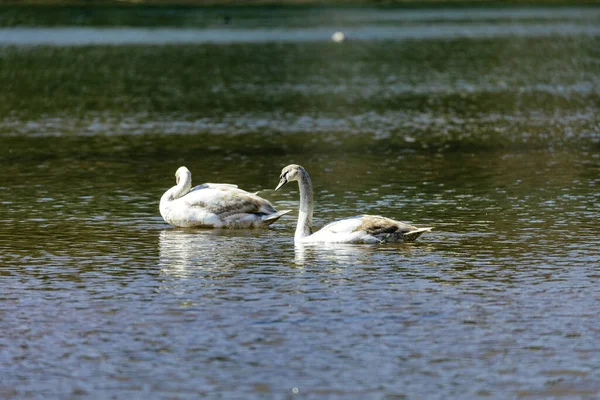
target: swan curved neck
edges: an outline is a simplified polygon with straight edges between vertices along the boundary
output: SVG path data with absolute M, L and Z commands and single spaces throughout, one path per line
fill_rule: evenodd
M 311 235 L 312 233 L 313 201 L 313 192 L 312 183 L 310 177 L 306 171 L 302 171 L 298 180 L 300 195 L 300 203 L 297 227 L 295 233 L 295 241 Z
M 190 191 L 191 187 L 191 176 L 182 176 L 178 184 L 170 189 L 166 192 L 164 194 L 161 198 L 161 203 L 169 202 L 177 199 L 181 197 Z

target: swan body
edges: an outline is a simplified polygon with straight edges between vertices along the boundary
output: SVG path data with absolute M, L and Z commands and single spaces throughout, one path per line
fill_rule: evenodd
M 294 239 L 298 243 L 366 243 L 373 244 L 391 242 L 405 242 L 414 241 L 425 232 L 429 231 L 433 228 L 418 228 L 386 217 L 371 215 L 364 215 L 340 220 L 330 223 L 315 233 L 312 232 L 313 200 L 312 182 L 309 175 L 303 167 L 295 164 L 283 168 L 278 185 L 275 190 L 279 190 L 282 186 L 291 181 L 298 181 L 300 190 L 300 204 L 298 221 Z
M 238 188 L 237 185 L 227 184 L 207 183 L 191 188 L 191 172 L 185 167 L 180 167 L 175 174 L 177 184 L 162 195 L 160 202 L 160 214 L 166 222 L 177 227 L 222 228 L 251 228 L 266 227 L 276 221 L 291 210 L 277 211 L 270 202 L 256 195 Z

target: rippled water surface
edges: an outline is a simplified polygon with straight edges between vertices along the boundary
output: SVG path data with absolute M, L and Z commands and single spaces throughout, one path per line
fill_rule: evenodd
M 580 33 L 548 38 L 516 37 L 390 40 L 373 43 L 313 43 L 175 46 L 1 47 L 0 166 L 0 398 L 353 398 L 362 399 L 431 398 L 595 398 L 600 396 L 600 169 L 598 79 L 600 72 L 599 39 Z M 267 230 L 220 231 L 175 229 L 164 222 L 158 211 L 159 197 L 175 183 L 174 171 L 183 164 L 192 171 L 194 182 L 228 182 L 259 193 L 280 208 L 295 210 Z M 299 193 L 294 183 L 274 193 L 281 167 L 300 162 L 312 175 L 315 192 L 315 226 L 362 213 L 380 214 L 435 229 L 412 244 L 375 246 L 359 245 L 293 246 Z M 444 13 L 366 14 L 375 21 L 478 21 L 494 18 L 518 24 L 527 32 L 528 21 L 593 20 L 597 14 L 571 10 L 561 17 L 545 9 L 466 10 Z M 348 25 L 358 17 L 349 10 L 339 18 Z
M 259 148 L 207 149 L 195 136 L 174 136 L 168 145 L 181 150 L 157 161 L 148 149 L 161 149 L 162 141 L 152 137 L 110 140 L 111 155 L 79 152 L 91 144 L 89 140 L 56 139 L 61 157 L 55 157 L 50 149 L 32 159 L 24 156 L 39 141 L 14 139 L 2 151 L 2 249 L 2 364 L 4 389 L 15 396 L 62 395 L 173 396 L 180 398 L 220 394 L 247 398 L 291 395 L 293 388 L 313 397 L 431 396 L 505 396 L 565 393 L 594 396 L 600 390 L 598 370 L 599 254 L 600 159 L 597 154 L 546 151 L 440 155 L 416 152 L 387 152 L 376 147 L 361 153 L 290 152 L 280 148 L 257 155 Z M 301 162 L 313 173 L 316 195 L 316 224 L 359 213 L 377 213 L 436 228 L 434 232 L 411 245 L 295 247 L 292 240 L 295 215 L 264 231 L 212 231 L 173 229 L 162 221 L 156 207 L 162 191 L 174 184 L 173 171 L 184 162 L 193 171 L 196 181 L 236 182 L 249 191 L 275 187 L 280 167 L 291 161 Z M 282 192 L 261 192 L 279 207 L 297 209 L 298 191 L 293 187 Z M 128 152 L 140 145 L 147 150 Z

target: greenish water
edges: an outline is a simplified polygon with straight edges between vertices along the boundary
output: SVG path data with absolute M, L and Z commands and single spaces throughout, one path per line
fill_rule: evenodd
M 373 23 L 389 27 L 401 24 L 438 23 L 454 21 L 466 24 L 481 22 L 490 23 L 516 22 L 521 24 L 566 22 L 594 24 L 598 22 L 598 6 L 591 3 L 567 1 L 534 6 L 520 1 L 489 4 L 466 3 L 450 5 L 434 4 L 423 6 L 422 2 L 405 2 L 401 4 L 360 5 L 343 7 L 306 5 L 286 6 L 230 3 L 220 7 L 175 6 L 171 5 L 98 5 L 61 5 L 4 5 L 0 11 L 0 26 L 5 27 L 73 27 L 77 26 L 112 27 L 142 27 L 217 28 L 223 27 L 260 29 L 270 28 L 360 27 Z
M 596 146 L 600 141 L 598 131 L 600 43 L 597 37 L 570 37 L 431 40 L 423 41 L 367 41 L 342 43 L 274 43 L 215 45 L 51 47 L 6 47 L 0 50 L 0 86 L 6 89 L 0 93 L 0 134 L 37 135 L 95 133 L 224 133 L 228 132 L 278 134 L 313 132 L 389 136 L 410 147 L 472 146 L 476 148 L 506 146 Z
M 277 42 L 270 35 L 258 43 L 202 43 L 173 45 L 0 46 L 0 326 L 0 398 L 349 398 L 372 399 L 411 398 L 594 398 L 600 395 L 599 313 L 600 183 L 600 42 L 594 34 L 530 35 L 531 24 L 589 24 L 595 13 L 574 7 L 560 17 L 546 9 L 454 9 L 445 12 L 420 10 L 366 13 L 366 19 L 442 25 L 449 18 L 462 25 L 491 19 L 517 26 L 519 34 L 475 37 L 352 40 L 339 44 L 325 40 Z M 160 218 L 157 200 L 174 183 L 174 171 L 183 164 L 192 171 L 194 182 L 232 182 L 294 212 L 267 230 L 217 231 L 173 229 Z M 362 213 L 377 213 L 436 230 L 408 245 L 297 247 L 293 243 L 298 197 L 297 186 L 273 193 L 282 166 L 300 162 L 311 174 L 315 188 L 315 226 Z M 361 22 L 354 10 L 330 10 L 341 21 Z M 308 11 L 284 10 L 300 22 Z M 157 16 L 179 15 L 179 9 L 165 8 Z M 303 28 L 336 28 L 325 22 Z M 278 11 L 264 8 L 261 12 L 278 18 Z M 75 27 L 72 9 L 64 21 Z

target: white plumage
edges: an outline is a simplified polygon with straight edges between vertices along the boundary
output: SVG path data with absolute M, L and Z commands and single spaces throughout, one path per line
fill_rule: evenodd
M 191 188 L 191 172 L 185 167 L 180 167 L 175 174 L 177 184 L 165 192 L 160 201 L 160 213 L 164 220 L 170 224 L 179 227 L 224 228 L 244 228 L 265 227 L 273 223 L 291 210 L 278 212 L 270 202 L 256 195 L 245 191 L 232 184 L 223 184 L 207 183 Z
M 282 170 L 279 183 L 275 190 L 279 190 L 282 186 L 291 181 L 298 181 L 300 192 L 300 204 L 298 221 L 295 236 L 295 242 L 300 243 L 374 243 L 414 241 L 425 232 L 429 231 L 433 228 L 418 228 L 386 217 L 370 215 L 363 215 L 332 222 L 315 233 L 312 232 L 313 201 L 312 183 L 309 175 L 305 169 L 298 165 L 292 164 Z

